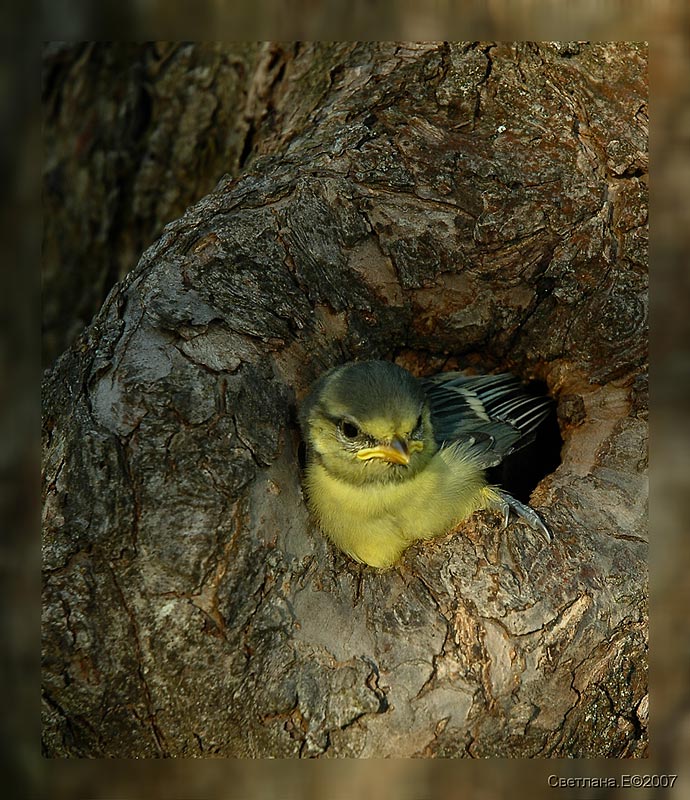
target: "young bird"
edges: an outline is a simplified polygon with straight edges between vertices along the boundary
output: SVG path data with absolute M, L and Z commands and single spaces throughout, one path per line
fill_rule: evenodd
M 382 361 L 365 361 L 334 367 L 317 380 L 300 410 L 300 421 L 307 447 L 305 482 L 308 504 L 323 531 L 334 544 L 353 559 L 381 569 L 392 566 L 411 543 L 445 534 L 478 509 L 491 508 L 502 510 L 506 526 L 511 509 L 550 540 L 550 533 L 535 511 L 486 481 L 485 470 L 500 463 L 506 456 L 533 439 L 533 431 L 549 411 L 551 400 L 525 395 L 517 378 L 511 375 L 466 376 L 454 371 L 419 380 L 398 365 Z

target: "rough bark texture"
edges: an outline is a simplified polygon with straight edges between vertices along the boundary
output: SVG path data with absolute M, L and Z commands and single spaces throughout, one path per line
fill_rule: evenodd
M 45 220 L 43 251 L 43 361 L 47 367 L 61 354 L 99 309 L 112 286 L 134 266 L 143 250 L 159 235 L 164 225 L 182 214 L 186 207 L 211 190 L 224 172 L 236 176 L 244 166 L 261 132 L 271 130 L 265 103 L 266 92 L 281 70 L 280 48 L 269 43 L 237 43 L 230 49 L 218 42 L 200 46 L 189 43 L 51 43 L 45 47 L 43 77 L 45 163 L 43 189 Z
M 171 225 L 110 295 L 94 322 L 47 375 L 44 386 L 44 749 L 50 756 L 641 756 L 646 746 L 647 551 L 646 512 L 646 49 L 632 44 L 317 44 L 282 50 L 281 78 L 272 83 L 273 126 L 257 149 L 264 153 L 239 180 L 228 179 Z M 335 552 L 309 522 L 301 494 L 295 405 L 317 374 L 335 362 L 389 356 L 421 374 L 457 364 L 506 369 L 545 380 L 558 401 L 564 445 L 561 464 L 532 497 L 556 535 L 551 547 L 520 524 L 503 531 L 493 514 L 478 515 L 454 535 L 410 549 L 399 567 L 385 572 L 359 567 Z

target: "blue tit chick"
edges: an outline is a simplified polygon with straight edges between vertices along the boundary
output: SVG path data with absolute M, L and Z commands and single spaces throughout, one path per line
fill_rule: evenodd
M 341 550 L 355 560 L 379 568 L 390 568 L 413 542 L 444 535 L 480 508 L 502 510 L 507 524 L 511 509 L 550 541 L 550 532 L 535 511 L 488 482 L 485 471 L 534 438 L 534 431 L 548 413 L 552 400 L 527 396 L 517 378 L 509 374 L 469 376 L 454 371 L 419 380 L 395 363 L 380 361 L 353 362 L 331 369 L 318 379 L 300 408 L 300 422 L 307 448 L 304 485 L 310 509 L 323 533 Z

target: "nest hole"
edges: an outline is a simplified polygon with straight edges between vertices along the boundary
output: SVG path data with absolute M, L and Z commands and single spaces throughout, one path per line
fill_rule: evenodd
M 489 481 L 500 486 L 522 502 L 527 504 L 533 491 L 543 478 L 554 472 L 561 462 L 561 451 L 563 444 L 557 417 L 557 407 L 555 401 L 548 414 L 535 431 L 533 441 L 508 456 L 497 466 L 486 471 Z M 525 385 L 525 392 L 535 396 L 548 395 L 548 386 L 542 381 L 534 380 Z

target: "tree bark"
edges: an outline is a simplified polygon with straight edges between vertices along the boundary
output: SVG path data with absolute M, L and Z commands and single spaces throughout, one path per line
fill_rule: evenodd
M 271 130 L 264 99 L 282 65 L 280 45 L 238 42 L 231 48 L 216 42 L 199 46 L 191 43 L 62 43 L 47 44 L 44 54 L 43 89 L 45 159 L 43 189 L 45 220 L 43 246 L 43 363 L 48 367 L 99 310 L 114 283 L 134 267 L 142 251 L 159 236 L 165 224 L 180 216 L 188 206 L 210 191 L 224 172 L 236 176 L 244 168 L 263 133 Z
M 609 757 L 645 755 L 647 719 L 646 369 L 647 261 L 646 48 L 628 43 L 312 44 L 281 49 L 282 68 L 269 87 L 272 123 L 253 147 L 258 156 L 238 179 L 227 178 L 172 224 L 112 292 L 91 325 L 46 375 L 44 385 L 44 751 L 48 756 L 114 757 L 533 756 Z M 464 365 L 543 379 L 557 399 L 564 446 L 560 466 L 540 483 L 532 499 L 555 534 L 551 546 L 520 524 L 503 531 L 494 514 L 478 514 L 453 535 L 411 548 L 397 568 L 383 572 L 358 566 L 333 550 L 308 519 L 301 492 L 295 407 L 313 379 L 335 362 L 390 357 L 419 374 Z

